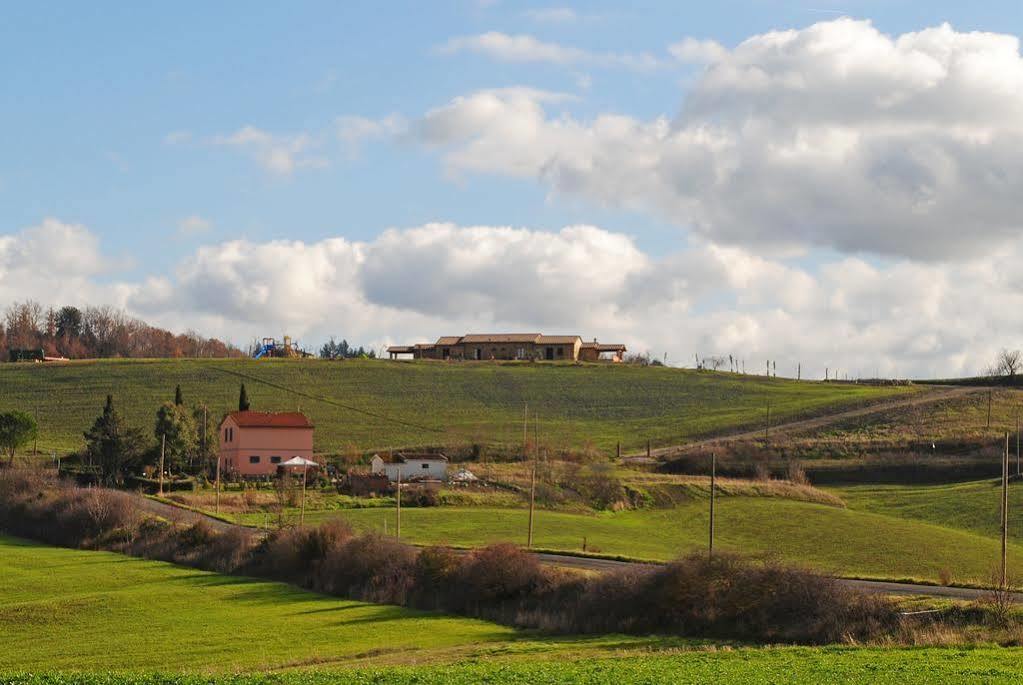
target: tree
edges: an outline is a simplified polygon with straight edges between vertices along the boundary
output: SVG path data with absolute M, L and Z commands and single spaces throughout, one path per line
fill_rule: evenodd
M 179 407 L 184 404 L 183 397 L 180 385 L 177 385 L 175 391 L 175 397 L 174 404 Z
M 239 411 L 248 411 L 250 408 L 250 404 L 244 382 L 242 383 L 240 388 L 239 403 Z
M 180 469 L 195 456 L 197 444 L 197 435 L 195 425 L 189 412 L 181 406 L 166 401 L 157 412 L 154 433 L 157 440 L 164 442 L 165 450 L 164 468 L 171 471 Z
M 94 422 L 91 428 L 84 433 L 86 444 L 86 451 L 91 463 L 99 466 L 101 481 L 108 485 L 116 484 L 135 467 L 140 465 L 144 442 L 141 431 L 129 428 L 121 416 L 114 408 L 111 394 L 107 395 L 106 402 L 102 413 Z
M 1023 366 L 1023 355 L 1020 350 L 1010 350 L 1003 348 L 1000 352 L 993 367 L 989 374 L 993 376 L 1006 376 L 1013 379 Z
M 212 415 L 208 410 L 204 411 L 204 406 L 198 406 L 193 409 L 193 420 L 196 430 L 196 439 L 198 462 L 199 468 L 205 468 L 215 463 L 219 450 L 218 437 L 218 431 Z
M 64 306 L 56 313 L 56 333 L 58 337 L 68 339 L 78 338 L 82 334 L 83 318 L 82 312 L 78 308 L 71 306 Z
M 8 455 L 9 465 L 13 466 L 16 451 L 35 439 L 38 433 L 38 427 L 34 418 L 25 412 L 14 410 L 0 413 L 0 453 Z

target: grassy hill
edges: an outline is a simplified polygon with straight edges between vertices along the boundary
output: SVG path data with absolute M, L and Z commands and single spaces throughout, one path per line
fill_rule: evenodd
M 211 683 L 229 685 L 325 685 L 329 683 L 612 683 L 684 681 L 692 682 L 751 683 L 761 682 L 982 683 L 1019 682 L 1022 650 L 1009 648 L 917 649 L 834 647 L 813 648 L 755 647 L 671 638 L 613 636 L 550 638 L 477 621 L 324 597 L 282 584 L 220 575 L 108 553 L 66 550 L 0 536 L 0 681 L 20 685 L 150 685 Z
M 994 538 L 1000 536 L 1000 523 L 999 519 L 1001 488 L 1000 480 L 991 480 L 935 485 L 875 485 L 853 486 L 834 489 L 852 508 L 969 531 Z M 1009 489 L 1009 539 L 1019 543 L 1023 542 L 1023 481 L 1013 481 Z
M 946 569 L 956 582 L 986 584 L 999 555 L 999 543 L 992 537 L 926 522 L 877 513 L 780 498 L 735 496 L 719 498 L 716 513 L 716 548 L 749 554 L 774 556 L 841 576 L 937 581 Z M 694 502 L 670 508 L 592 514 L 539 510 L 535 513 L 534 544 L 537 548 L 567 551 L 583 551 L 584 537 L 587 551 L 639 559 L 668 560 L 687 552 L 707 548 L 708 510 L 706 502 Z M 525 544 L 528 516 L 526 509 L 467 507 L 405 508 L 402 512 L 402 537 L 412 542 L 472 546 L 508 540 Z M 359 528 L 394 531 L 395 509 L 377 507 L 306 513 L 306 523 L 341 516 Z M 1023 566 L 1023 545 L 1016 541 L 1009 547 L 1011 566 Z M 264 524 L 263 514 L 238 514 L 236 520 L 256 526 Z
M 768 400 L 775 422 L 915 391 L 911 388 L 829 384 L 654 367 L 511 363 L 399 363 L 384 361 L 254 360 L 102 360 L 50 365 L 0 364 L 0 410 L 18 408 L 37 414 L 41 429 L 39 449 L 63 451 L 80 447 L 82 433 L 100 411 L 107 392 L 133 424 L 150 431 L 158 404 L 173 398 L 174 388 L 180 383 L 187 404 L 205 402 L 216 417 L 237 407 L 238 386 L 244 380 L 254 409 L 306 411 L 317 425 L 316 450 L 326 453 L 423 445 L 465 449 L 470 444 L 516 448 L 521 444 L 523 407 L 540 414 L 542 443 L 552 448 L 613 450 L 619 440 L 625 449 L 639 449 L 649 438 L 655 447 L 738 427 L 762 425 Z M 333 405 L 310 397 L 332 399 Z

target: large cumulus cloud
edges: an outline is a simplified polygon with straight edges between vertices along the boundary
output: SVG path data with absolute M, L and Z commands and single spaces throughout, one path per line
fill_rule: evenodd
M 424 115 L 411 130 L 425 144 L 443 146 L 450 171 L 495 173 L 539 178 L 556 193 L 579 194 L 599 203 L 659 214 L 715 242 L 780 251 L 816 247 L 926 260 L 959 259 L 977 255 L 1020 234 L 1016 197 L 1023 191 L 1023 62 L 1016 37 L 986 33 L 961 33 L 946 25 L 893 37 L 880 33 L 870 22 L 841 19 L 801 29 L 755 35 L 731 50 L 711 42 L 686 41 L 674 47 L 676 57 L 707 62 L 701 75 L 686 92 L 676 115 L 648 121 L 608 113 L 586 121 L 558 111 L 552 95 L 524 89 L 490 90 L 463 96 Z

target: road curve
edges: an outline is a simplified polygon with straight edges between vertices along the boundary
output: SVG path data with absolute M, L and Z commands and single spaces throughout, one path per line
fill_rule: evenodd
M 774 436 L 795 432 L 821 428 L 848 419 L 880 413 L 891 410 L 924 405 L 989 390 L 988 388 L 964 386 L 922 391 L 900 399 L 886 401 L 805 419 L 772 425 L 769 433 Z M 657 458 L 671 457 L 693 449 L 705 448 L 730 442 L 763 438 L 764 428 L 751 430 L 704 439 L 684 444 L 651 449 L 651 457 Z M 645 459 L 646 453 L 627 454 L 623 459 L 630 460 Z
M 989 591 L 980 589 L 856 579 L 838 578 L 838 582 L 844 586 L 864 592 L 894 596 L 920 596 L 964 600 L 975 600 L 983 598 Z M 263 534 L 259 529 L 223 521 L 200 512 L 157 501 L 140 496 L 135 496 L 139 509 L 165 518 L 186 522 L 204 520 L 218 532 L 238 530 L 253 537 Z M 608 572 L 648 568 L 654 564 L 593 557 L 587 557 L 536 551 L 535 555 L 542 564 L 596 572 Z M 1023 602 L 1023 593 L 1013 593 L 1014 602 Z M 462 550 L 465 554 L 470 550 Z

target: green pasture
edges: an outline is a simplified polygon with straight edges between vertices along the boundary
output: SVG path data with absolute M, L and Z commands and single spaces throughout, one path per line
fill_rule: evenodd
M 82 434 L 100 412 L 108 392 L 132 424 L 151 432 L 158 404 L 173 399 L 175 385 L 181 385 L 187 405 L 206 403 L 215 416 L 237 408 L 239 383 L 245 381 L 253 410 L 303 410 L 315 421 L 317 452 L 334 453 L 354 448 L 360 451 L 424 445 L 463 448 L 478 445 L 517 449 L 521 444 L 524 405 L 540 417 L 541 441 L 549 448 L 581 449 L 590 446 L 610 453 L 620 440 L 625 450 L 638 449 L 649 439 L 655 447 L 735 428 L 763 425 L 768 400 L 775 422 L 916 391 L 905 387 L 882 388 L 847 384 L 829 384 L 655 367 L 603 364 L 394 362 L 379 360 L 102 360 L 52 364 L 0 364 L 0 410 L 21 409 L 37 415 L 40 425 L 39 450 L 67 451 L 81 447 Z M 310 399 L 326 397 L 343 406 Z

